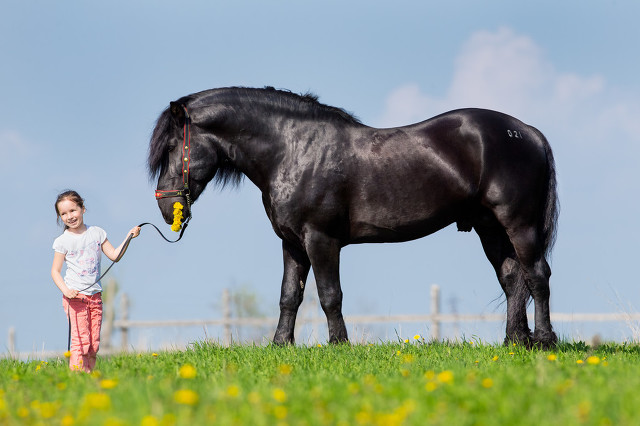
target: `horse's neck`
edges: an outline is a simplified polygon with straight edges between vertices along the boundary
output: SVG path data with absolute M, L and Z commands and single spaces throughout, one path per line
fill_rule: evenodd
M 222 148 L 233 165 L 263 191 L 267 189 L 268 183 L 288 145 L 284 135 L 274 127 L 273 122 L 266 119 L 250 118 L 243 121 L 239 121 L 231 132 L 236 136 L 222 143 Z M 260 117 L 269 117 L 269 114 L 265 114 Z M 249 131 L 246 129 L 254 129 Z

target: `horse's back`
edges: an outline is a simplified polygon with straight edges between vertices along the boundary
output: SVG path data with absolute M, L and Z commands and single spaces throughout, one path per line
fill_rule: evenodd
M 544 141 L 538 131 L 511 116 L 490 110 L 476 109 L 461 109 L 442 114 L 433 118 L 413 125 L 388 129 L 368 129 L 359 136 L 354 148 L 359 162 L 350 182 L 349 214 L 351 225 L 351 242 L 386 241 L 402 241 L 422 237 L 438 230 L 454 222 L 464 222 L 480 210 L 511 200 L 519 201 L 540 190 L 537 186 L 544 170 Z

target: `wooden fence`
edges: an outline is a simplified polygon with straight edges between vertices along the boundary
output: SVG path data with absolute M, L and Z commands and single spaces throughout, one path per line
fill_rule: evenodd
M 126 293 L 120 297 L 120 318 L 115 318 L 114 294 L 105 294 L 105 299 L 113 303 L 105 303 L 100 353 L 104 355 L 132 350 L 129 339 L 131 329 L 140 328 L 221 326 L 223 330 L 222 343 L 228 346 L 232 341 L 232 330 L 242 327 L 269 327 L 274 329 L 278 321 L 277 317 L 231 317 L 229 290 L 225 289 L 222 296 L 222 318 L 198 320 L 129 320 L 129 300 Z M 444 323 L 458 323 L 499 322 L 506 321 L 506 313 L 480 314 L 441 313 L 440 287 L 434 284 L 431 288 L 430 314 L 360 315 L 348 315 L 344 317 L 346 325 L 357 325 L 421 323 L 430 325 L 430 339 L 437 341 L 442 339 L 441 328 Z M 551 313 L 552 323 L 567 322 L 617 322 L 626 323 L 640 331 L 640 326 L 634 323 L 640 322 L 640 313 Z M 301 312 L 296 321 L 297 329 L 309 324 L 323 324 L 327 321 L 319 308 L 319 304 L 316 296 L 312 296 L 306 301 L 307 313 Z M 8 356 L 17 358 L 38 357 L 43 358 L 60 356 L 60 352 L 46 351 L 34 353 L 17 353 L 15 349 L 15 329 L 11 327 L 8 336 Z M 120 344 L 115 346 L 112 337 L 115 330 L 120 332 Z M 113 287 L 106 286 L 105 292 L 115 292 Z M 530 313 L 529 320 L 534 319 Z

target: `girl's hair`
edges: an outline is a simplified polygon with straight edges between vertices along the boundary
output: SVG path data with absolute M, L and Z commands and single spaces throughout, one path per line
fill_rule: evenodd
M 84 209 L 84 200 L 76 191 L 72 190 L 66 190 L 59 194 L 56 200 L 55 204 L 55 208 L 57 219 L 58 224 L 62 224 L 58 207 L 59 202 L 67 199 L 71 201 L 76 203 L 81 209 Z M 67 226 L 65 225 L 64 229 L 66 230 Z

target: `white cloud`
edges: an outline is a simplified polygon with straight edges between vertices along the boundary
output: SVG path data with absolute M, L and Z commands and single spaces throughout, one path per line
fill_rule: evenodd
M 421 92 L 418 84 L 409 84 L 399 87 L 388 96 L 385 113 L 378 123 L 382 126 L 396 126 L 418 121 L 448 110 L 465 107 L 480 107 L 503 111 L 529 122 L 540 122 L 549 117 L 568 119 L 597 99 L 608 89 L 602 76 L 582 76 L 576 73 L 561 72 L 549 61 L 544 52 L 531 38 L 517 34 L 509 28 L 502 28 L 494 32 L 484 31 L 474 33 L 462 48 L 456 60 L 450 86 L 443 97 L 435 97 Z

